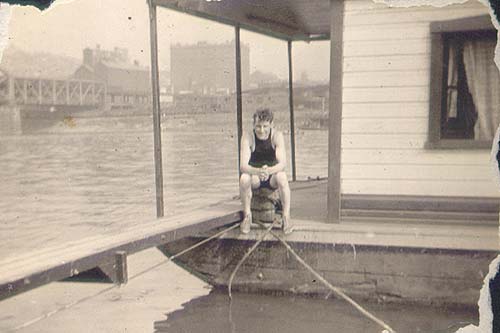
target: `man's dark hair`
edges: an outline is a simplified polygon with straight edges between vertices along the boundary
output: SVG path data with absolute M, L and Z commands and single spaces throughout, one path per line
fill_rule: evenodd
M 253 117 L 254 123 L 255 123 L 259 121 L 269 121 L 270 123 L 272 122 L 274 117 L 272 111 L 268 109 L 259 109 L 254 113 Z

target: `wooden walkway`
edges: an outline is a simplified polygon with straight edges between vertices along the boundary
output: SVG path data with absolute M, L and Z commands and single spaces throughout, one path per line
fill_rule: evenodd
M 126 229 L 119 233 L 112 235 L 98 235 L 81 239 L 76 241 L 36 250 L 16 256 L 12 256 L 0 261 L 0 300 L 53 281 L 57 281 L 96 267 L 105 268 L 114 266 L 114 271 L 119 274 L 126 265 L 126 256 L 145 249 L 163 244 L 198 233 L 240 221 L 241 215 L 239 203 L 233 200 L 229 202 L 217 204 L 203 209 L 195 210 L 189 213 L 150 221 L 145 221 L 140 225 Z
M 326 180 L 317 181 L 296 183 L 293 187 L 291 214 L 294 220 L 296 232 L 287 238 L 292 242 L 306 242 L 397 247 L 450 250 L 487 251 L 500 252 L 499 225 L 498 214 L 499 200 L 492 198 L 473 198 L 459 197 L 455 198 L 398 196 L 397 201 L 394 197 L 386 196 L 344 195 L 342 199 L 341 224 L 319 223 L 326 220 Z M 259 237 L 259 232 L 251 234 L 251 238 Z M 242 237 L 231 233 L 224 237 Z
M 413 224 L 424 225 L 439 225 L 489 226 L 498 227 L 499 221 L 499 209 L 500 199 L 494 198 L 468 197 L 445 197 L 431 196 L 425 197 L 400 195 L 396 196 L 386 195 L 360 195 L 348 194 L 342 196 L 341 223 L 352 222 L 383 223 L 393 223 L 407 225 Z M 292 215 L 295 219 L 326 222 L 327 202 L 327 180 L 316 180 L 315 181 L 299 182 L 292 184 Z

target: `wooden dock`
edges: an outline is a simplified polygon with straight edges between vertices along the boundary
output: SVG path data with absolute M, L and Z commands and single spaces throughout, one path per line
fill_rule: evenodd
M 60 280 L 97 267 L 119 283 L 126 281 L 126 256 L 148 248 L 157 246 L 201 232 L 241 221 L 241 215 L 239 203 L 233 200 L 180 215 L 147 221 L 113 235 L 96 235 L 87 237 L 71 242 L 45 248 L 41 248 L 18 255 L 10 256 L 0 261 L 0 300 L 51 282 Z
M 405 210 L 394 210 L 393 201 L 385 197 L 344 196 L 342 204 L 342 222 L 338 224 L 326 223 L 326 180 L 292 182 L 292 214 L 297 230 L 286 239 L 310 254 L 314 264 L 321 252 L 328 257 L 345 248 L 356 248 L 359 253 L 379 252 L 379 261 L 384 263 L 383 257 L 394 258 L 394 253 L 400 253 L 407 257 L 415 256 L 415 265 L 406 265 L 410 272 L 420 271 L 424 274 L 434 275 L 430 271 L 426 273 L 422 267 L 430 267 L 426 262 L 444 254 L 451 260 L 448 268 L 452 268 L 457 254 L 465 254 L 464 260 L 469 264 L 477 263 L 476 288 L 488 262 L 499 251 L 498 232 L 498 205 L 495 200 L 490 199 L 471 201 L 464 198 L 457 198 L 452 202 L 438 198 L 430 198 L 426 201 L 413 197 L 400 197 L 399 208 L 404 201 Z M 232 199 L 180 215 L 147 221 L 110 234 L 88 234 L 80 239 L 13 254 L 0 261 L 0 300 L 47 283 L 60 280 L 97 267 L 117 283 L 126 282 L 126 255 L 169 243 L 168 248 L 178 251 L 210 234 L 209 230 L 241 221 L 240 200 Z M 237 247 L 244 243 L 254 241 L 261 231 L 257 230 L 247 236 L 241 235 L 236 230 L 224 237 L 221 241 Z M 356 270 L 370 269 L 369 265 L 364 268 L 357 263 Z M 265 244 L 264 249 L 275 248 Z M 270 237 L 266 242 L 274 242 Z M 281 249 L 275 254 L 283 254 Z M 217 252 L 220 257 L 226 254 Z M 201 268 L 207 263 L 200 263 Z M 215 282 L 221 283 L 224 278 Z

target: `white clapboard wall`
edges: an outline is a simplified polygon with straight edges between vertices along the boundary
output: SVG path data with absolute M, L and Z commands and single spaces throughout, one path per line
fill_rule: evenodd
M 342 145 L 342 192 L 346 194 L 374 194 L 452 196 L 489 196 L 496 197 L 500 194 L 493 182 L 489 161 L 489 150 L 425 150 L 428 129 L 430 69 L 430 22 L 489 14 L 488 8 L 477 0 L 444 7 L 421 6 L 406 8 L 394 8 L 367 0 L 347 0 L 345 10 Z

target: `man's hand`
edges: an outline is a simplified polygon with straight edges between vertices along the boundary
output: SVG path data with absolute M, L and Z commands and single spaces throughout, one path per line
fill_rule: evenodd
M 264 181 L 268 180 L 269 176 L 270 176 L 267 168 L 269 167 L 266 165 L 265 165 L 260 168 L 259 177 L 260 181 Z

